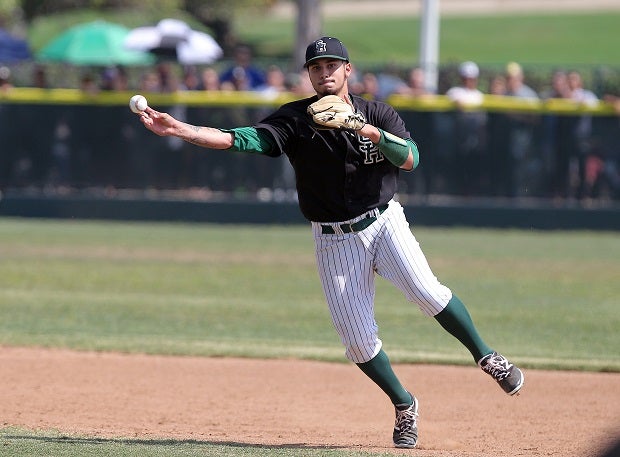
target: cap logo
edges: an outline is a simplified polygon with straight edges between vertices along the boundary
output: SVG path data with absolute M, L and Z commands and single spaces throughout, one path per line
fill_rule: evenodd
M 327 50 L 327 44 L 322 40 L 317 40 L 315 43 L 315 50 L 317 54 L 321 53 L 325 53 Z

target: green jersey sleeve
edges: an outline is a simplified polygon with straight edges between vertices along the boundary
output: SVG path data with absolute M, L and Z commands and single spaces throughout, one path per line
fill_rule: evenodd
M 267 132 L 257 129 L 254 127 L 238 127 L 240 128 L 226 129 L 221 129 L 222 131 L 232 133 L 234 136 L 234 141 L 233 146 L 229 149 L 236 151 L 269 155 L 273 155 L 273 141 Z

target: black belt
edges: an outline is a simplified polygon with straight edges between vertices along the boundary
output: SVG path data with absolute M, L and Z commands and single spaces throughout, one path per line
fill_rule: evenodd
M 359 232 L 365 229 L 378 219 L 373 215 L 367 214 L 365 218 L 359 220 L 359 221 L 349 224 L 337 224 L 344 234 L 345 233 Z M 322 234 L 335 234 L 336 232 L 333 225 L 328 225 L 322 224 L 321 227 Z M 376 208 L 381 215 L 388 207 L 388 204 L 385 204 Z M 369 213 L 373 211 L 371 210 Z

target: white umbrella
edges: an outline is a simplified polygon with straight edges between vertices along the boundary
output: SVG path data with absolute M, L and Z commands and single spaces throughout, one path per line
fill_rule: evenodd
M 187 23 L 177 19 L 164 19 L 154 26 L 145 26 L 132 29 L 124 40 L 124 48 L 134 50 L 147 51 L 165 58 L 173 58 L 182 64 L 209 64 L 223 56 L 223 50 L 209 34 L 191 29 Z

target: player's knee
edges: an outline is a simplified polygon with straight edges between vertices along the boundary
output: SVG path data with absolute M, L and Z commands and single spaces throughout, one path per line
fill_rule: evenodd
M 381 348 L 381 342 L 377 337 L 371 341 L 363 342 L 351 342 L 346 345 L 345 355 L 347 359 L 355 363 L 364 363 L 370 360 L 378 353 Z

